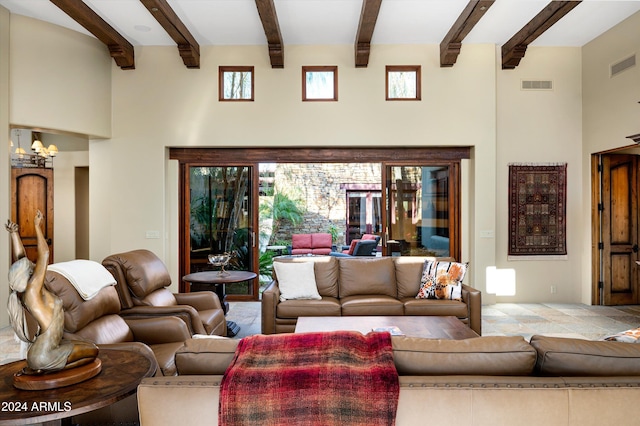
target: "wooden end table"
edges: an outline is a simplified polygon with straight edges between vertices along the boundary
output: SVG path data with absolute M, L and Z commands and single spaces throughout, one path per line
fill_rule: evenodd
M 72 416 L 86 413 L 107 406 L 136 393 L 137 387 L 143 378 L 154 376 L 158 363 L 139 353 L 125 350 L 100 349 L 98 357 L 102 363 L 102 370 L 97 376 L 77 384 L 50 390 L 23 390 L 13 387 L 13 376 L 25 366 L 22 360 L 0 366 L 0 425 L 22 425 L 36 423 L 47 425 L 56 425 L 69 424 Z
M 251 280 L 257 277 L 256 272 L 232 270 L 233 271 L 225 271 L 224 275 L 217 271 L 206 271 L 191 273 L 181 278 L 192 286 L 195 284 L 210 286 L 214 286 L 214 290 L 221 302 L 225 315 L 228 311 L 229 305 L 226 299 L 225 284 L 236 283 Z M 232 337 L 238 334 L 240 328 L 234 321 L 227 321 L 227 336 Z

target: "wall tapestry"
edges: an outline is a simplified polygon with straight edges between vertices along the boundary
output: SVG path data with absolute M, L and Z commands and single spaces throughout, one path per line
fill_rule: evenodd
M 511 163 L 509 167 L 509 243 L 508 256 L 516 260 L 534 259 L 551 256 L 562 259 L 566 257 L 566 163 L 540 164 L 533 164 Z

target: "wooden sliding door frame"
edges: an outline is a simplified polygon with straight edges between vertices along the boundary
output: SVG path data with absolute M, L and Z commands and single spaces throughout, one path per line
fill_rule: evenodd
M 382 198 L 382 205 L 385 206 L 385 213 L 382 219 L 382 226 L 385 231 L 383 240 L 384 255 L 389 255 L 386 251 L 386 242 L 388 235 L 389 222 L 388 213 L 389 200 L 387 199 L 388 189 L 386 183 L 389 177 L 388 174 L 391 167 L 402 166 L 416 166 L 420 167 L 439 166 L 447 166 L 450 178 L 448 184 L 448 192 L 452 195 L 448 197 L 448 209 L 452 226 L 450 226 L 450 234 L 457 236 L 461 235 L 461 173 L 460 159 L 456 160 L 450 160 L 447 162 L 438 160 L 408 161 L 400 161 L 382 162 L 382 179 L 383 183 Z M 460 238 L 449 238 L 449 256 L 459 261 L 461 258 L 462 252 Z
M 376 148 L 354 147 L 296 147 L 260 148 L 170 148 L 170 159 L 179 161 L 180 180 L 179 185 L 179 272 L 181 277 L 186 275 L 187 265 L 184 254 L 189 246 L 189 234 L 185 229 L 184 223 L 189 214 L 188 195 L 189 182 L 184 177 L 188 167 L 209 166 L 249 166 L 253 168 L 252 180 L 254 184 L 251 190 L 252 198 L 258 201 L 259 163 L 381 163 L 384 185 L 385 167 L 389 165 L 449 165 L 451 173 L 457 177 L 450 185 L 451 193 L 460 195 L 460 160 L 470 158 L 471 147 L 461 147 L 388 147 Z M 459 197 L 451 197 L 458 199 L 450 201 L 450 207 L 456 223 L 455 235 L 459 235 L 460 227 L 460 214 Z M 259 229 L 258 224 L 257 205 L 251 221 L 255 232 Z M 452 244 L 452 255 L 460 252 L 460 243 Z M 254 272 L 258 271 L 258 257 L 256 252 L 254 257 Z M 184 283 L 180 283 L 180 292 L 185 291 Z M 257 290 L 252 297 L 257 298 Z M 385 198 L 382 201 L 386 210 Z M 256 278 L 254 288 L 258 286 Z M 257 244 L 254 248 L 257 252 Z
M 349 147 L 345 148 L 335 147 L 283 147 L 281 148 L 170 148 L 170 159 L 174 159 L 184 162 L 218 165 L 230 164 L 235 165 L 242 165 L 268 162 L 281 163 L 342 163 L 391 162 L 406 162 L 410 163 L 427 161 L 431 163 L 457 161 L 470 158 L 470 147 L 389 147 L 379 148 Z

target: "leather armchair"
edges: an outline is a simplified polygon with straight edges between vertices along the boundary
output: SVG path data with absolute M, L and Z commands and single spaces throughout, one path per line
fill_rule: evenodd
M 69 281 L 63 275 L 48 270 L 45 281 L 46 288 L 61 299 L 63 303 L 65 321 L 63 338 L 90 341 L 103 348 L 124 349 L 140 352 L 155 360 L 159 367 L 156 372 L 157 376 L 176 375 L 175 354 L 191 336 L 184 321 L 175 317 L 168 317 L 137 319 L 125 319 L 119 316 L 120 303 L 115 286 L 105 287 L 89 300 L 84 300 Z
M 102 263 L 116 279 L 116 288 L 122 309 L 120 315 L 126 318 L 151 318 L 161 316 L 173 316 L 183 319 L 191 334 L 201 334 L 226 336 L 227 326 L 222 306 L 218 297 L 214 292 L 209 291 L 190 293 L 172 293 L 167 288 L 171 283 L 171 278 L 165 265 L 154 253 L 148 250 L 141 249 L 108 256 Z

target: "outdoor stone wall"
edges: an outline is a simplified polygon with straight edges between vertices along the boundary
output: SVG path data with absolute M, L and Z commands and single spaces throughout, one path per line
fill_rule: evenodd
M 298 200 L 300 206 L 304 212 L 304 220 L 296 226 L 284 221 L 278 230 L 271 238 L 271 242 L 282 241 L 291 241 L 291 235 L 295 233 L 306 233 L 329 232 L 333 225 L 338 232 L 337 244 L 345 244 L 346 216 L 346 190 L 340 186 L 346 184 L 381 184 L 381 165 L 377 163 L 354 163 L 348 164 L 322 163 L 305 163 L 303 164 L 277 164 L 275 172 L 275 184 L 276 192 L 281 192 L 287 195 L 293 200 Z

